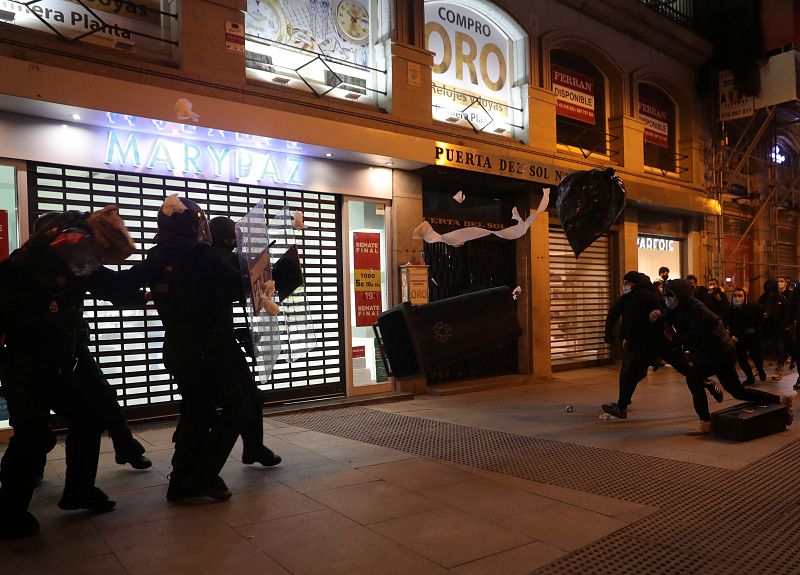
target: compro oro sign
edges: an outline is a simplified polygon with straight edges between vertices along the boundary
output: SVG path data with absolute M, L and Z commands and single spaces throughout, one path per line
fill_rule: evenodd
M 527 83 L 526 35 L 510 17 L 493 5 L 472 0 L 450 1 L 429 0 L 425 2 L 425 18 L 426 48 L 434 53 L 434 62 L 432 70 L 432 98 L 434 119 L 483 131 L 517 138 L 524 127 L 520 88 Z

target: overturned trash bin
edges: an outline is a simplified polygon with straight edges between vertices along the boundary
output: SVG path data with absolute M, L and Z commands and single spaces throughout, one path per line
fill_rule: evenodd
M 519 337 L 523 333 L 518 321 L 516 308 L 510 287 L 503 286 L 470 293 L 417 306 L 405 302 L 380 314 L 377 323 L 377 329 L 390 370 L 395 377 L 400 379 L 421 375 L 430 376 L 434 370 L 482 352 Z

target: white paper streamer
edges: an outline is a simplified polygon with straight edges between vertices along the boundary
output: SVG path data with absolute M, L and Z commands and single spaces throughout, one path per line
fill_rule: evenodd
M 548 206 L 550 189 L 546 187 L 543 191 L 543 196 L 535 213 L 531 214 L 526 220 L 522 220 L 515 206 L 512 210 L 512 219 L 518 223 L 500 231 L 494 231 L 483 228 L 473 227 L 462 228 L 443 234 L 435 232 L 429 222 L 424 221 L 413 230 L 413 239 L 421 239 L 428 243 L 442 242 L 455 247 L 460 247 L 466 242 L 493 234 L 504 239 L 512 240 L 517 239 L 525 235 L 533 222 Z

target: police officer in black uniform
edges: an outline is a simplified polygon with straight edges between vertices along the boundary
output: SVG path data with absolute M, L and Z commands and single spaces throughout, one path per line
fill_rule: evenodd
M 89 335 L 87 322 L 83 321 L 80 326 L 76 343 L 76 359 L 75 374 L 87 397 L 102 415 L 115 452 L 115 462 L 121 465 L 129 464 L 135 469 L 146 469 L 152 467 L 152 463 L 144 454 L 146 448 L 134 437 L 117 399 L 116 390 L 110 385 L 89 349 Z M 116 305 L 121 307 L 144 306 L 146 301 L 142 292 L 138 290 L 117 292 L 107 289 L 110 271 L 106 268 L 101 267 L 87 278 L 87 287 L 95 297 L 111 301 Z M 87 215 L 76 211 L 48 212 L 39 217 L 34 226 L 34 233 L 54 228 L 67 226 L 85 219 Z M 42 470 L 45 463 L 43 459 Z
M 220 501 L 232 496 L 219 474 L 252 408 L 237 378 L 239 347 L 230 336 L 230 304 L 241 298 L 242 286 L 238 269 L 212 249 L 210 231 L 203 210 L 193 201 L 175 194 L 167 198 L 159 212 L 156 245 L 148 252 L 146 260 L 116 275 L 122 286 L 148 285 L 165 330 L 164 357 L 166 366 L 175 379 L 182 398 L 178 425 L 174 435 L 175 449 L 167 497 L 171 501 L 194 497 L 210 497 Z
M 243 443 L 242 462 L 246 464 L 258 463 L 264 466 L 273 466 L 279 464 L 282 459 L 263 444 L 263 393 L 258 387 L 246 358 L 239 345 L 237 345 L 238 352 L 235 359 L 238 366 L 237 373 L 239 382 L 250 401 L 251 410 L 241 431 L 241 435 Z M 240 269 L 238 256 L 234 252 L 236 245 L 235 223 L 229 218 L 221 216 L 210 220 L 209 225 L 211 232 L 213 247 L 222 258 L 227 259 L 238 269 Z M 229 336 L 247 349 L 250 356 L 254 355 L 252 340 L 248 328 L 235 328 L 233 318 L 233 304 L 228 307 L 229 315 Z
M 0 464 L 0 537 L 23 537 L 36 534 L 39 530 L 38 522 L 28 509 L 42 461 L 57 441 L 49 426 L 51 409 L 66 419 L 68 427 L 66 442 L 66 474 L 63 494 L 58 504 L 64 510 L 87 509 L 97 512 L 109 511 L 116 505 L 95 484 L 101 434 L 105 427 L 102 416 L 85 394 L 75 375 L 77 342 L 83 325 L 82 310 L 88 276 L 102 264 L 100 251 L 88 227 L 77 221 L 67 226 L 56 226 L 34 235 L 2 264 L 2 280 L 0 284 L 0 328 L 4 347 L 3 386 L 14 434 Z

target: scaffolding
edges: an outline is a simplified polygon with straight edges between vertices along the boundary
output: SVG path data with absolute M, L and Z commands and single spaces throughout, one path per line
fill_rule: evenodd
M 800 185 L 800 102 L 794 100 L 757 110 L 750 118 L 716 123 L 715 143 L 710 152 L 711 171 L 707 181 L 707 193 L 723 206 L 720 215 L 705 218 L 704 235 L 707 255 L 706 270 L 707 277 L 716 277 L 731 287 L 745 287 L 757 295 L 761 292 L 764 280 L 783 275 L 797 280 L 800 275 L 798 263 L 798 220 L 800 216 L 798 189 Z

